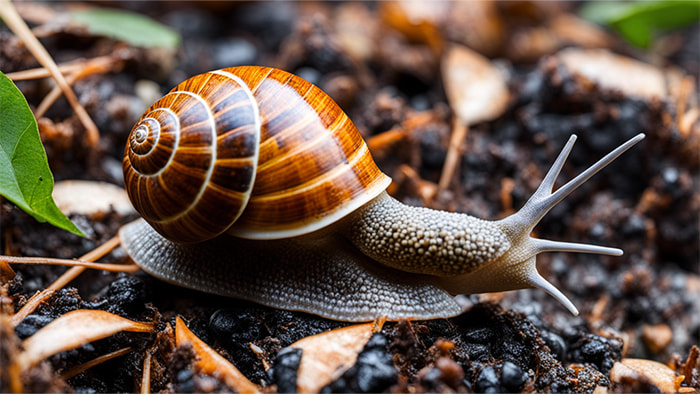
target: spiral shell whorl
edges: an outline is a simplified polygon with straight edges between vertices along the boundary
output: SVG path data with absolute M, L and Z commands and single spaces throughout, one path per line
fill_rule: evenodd
M 257 107 L 247 86 L 233 75 L 215 72 L 200 75 L 183 82 L 154 104 L 134 127 L 128 141 L 123 166 L 127 191 L 137 211 L 158 231 L 171 240 L 181 242 L 198 242 L 215 237 L 228 229 L 241 214 L 248 200 L 254 181 L 259 149 L 260 123 Z
M 172 241 L 193 243 L 210 239 L 225 231 L 239 237 L 254 239 L 276 239 L 296 236 L 316 231 L 340 220 L 382 193 L 391 180 L 377 168 L 364 141 L 350 119 L 330 97 L 309 82 L 284 71 L 270 68 L 246 66 L 219 70 L 196 76 L 184 81 L 151 107 L 132 130 L 123 163 L 126 189 L 139 213 L 160 233 Z

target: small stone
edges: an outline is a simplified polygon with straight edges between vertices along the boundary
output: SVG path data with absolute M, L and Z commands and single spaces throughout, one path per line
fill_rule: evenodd
M 35 334 L 38 330 L 42 328 L 54 320 L 54 316 L 42 315 L 33 313 L 27 316 L 15 329 L 15 333 L 20 339 L 24 339 L 29 337 Z
M 667 324 L 661 323 L 660 324 L 652 325 L 647 324 L 643 326 L 642 333 L 642 339 L 652 353 L 659 353 L 669 345 L 673 338 L 673 333 L 670 327 Z
M 520 390 L 527 380 L 529 376 L 527 372 L 524 371 L 518 366 L 512 362 L 506 360 L 503 364 L 501 371 L 501 381 L 503 386 L 508 389 L 509 392 L 519 392 Z
M 621 358 L 622 343 L 618 340 L 604 337 L 592 334 L 586 334 L 571 346 L 569 357 L 573 362 L 584 363 L 590 363 L 596 366 L 599 371 L 606 373 L 612 368 L 615 362 Z
M 493 365 L 490 365 L 483 368 L 478 377 L 476 383 L 476 391 L 486 393 L 496 393 L 503 392 L 500 386 L 498 377 L 495 369 Z
M 297 373 L 301 362 L 302 350 L 289 347 L 283 349 L 278 353 L 275 365 L 270 371 L 272 382 L 277 385 L 277 392 L 282 393 L 292 393 L 296 392 L 297 378 Z
M 376 333 L 372 336 L 365 347 L 359 355 L 354 366 L 347 370 L 344 374 L 327 386 L 321 389 L 322 393 L 339 392 L 384 392 L 398 381 L 398 375 L 391 355 L 386 352 L 387 339 L 384 335 Z
M 241 38 L 227 38 L 217 41 L 214 45 L 213 57 L 214 63 L 214 68 L 220 68 L 245 65 L 254 63 L 258 56 L 257 49 L 253 44 L 246 40 Z

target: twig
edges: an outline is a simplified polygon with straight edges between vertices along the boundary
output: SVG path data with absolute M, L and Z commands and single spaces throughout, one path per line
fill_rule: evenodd
M 100 58 L 96 58 L 95 61 L 89 62 L 85 62 L 72 73 L 65 77 L 68 84 L 73 85 L 76 81 L 93 74 L 102 74 L 110 71 L 116 63 L 113 58 L 105 57 Z M 43 116 L 55 101 L 60 97 L 61 91 L 60 87 L 57 84 L 45 97 L 37 108 L 34 114 L 37 119 Z
M 60 96 L 62 91 L 59 85 L 55 85 L 52 89 L 44 98 L 40 104 L 36 109 L 34 113 L 35 118 L 38 119 L 44 116 L 44 115 L 53 104 Z M 77 74 L 72 74 L 67 76 L 66 77 L 66 82 L 71 85 L 75 82 L 77 78 Z
M 56 291 L 62 288 L 82 273 L 87 268 L 78 266 L 79 267 L 72 267 L 45 289 L 34 294 L 20 310 L 11 317 L 11 322 L 14 328 L 39 306 L 43 302 L 51 296 Z M 119 236 L 115 236 L 105 243 L 94 249 L 81 257 L 80 260 L 90 261 L 94 261 L 102 257 L 120 244 Z
M 0 256 L 0 262 L 5 262 L 11 264 L 40 265 L 58 265 L 96 269 L 114 272 L 137 272 L 140 268 L 134 264 L 108 264 L 98 263 L 82 260 L 39 257 Z
M 43 289 L 45 290 L 38 291 L 29 299 L 19 311 L 10 317 L 10 322 L 13 328 L 16 327 L 30 314 L 40 305 L 46 300 L 53 295 L 55 291 L 48 289 Z
M 368 147 L 373 155 L 387 155 L 386 151 L 398 143 L 406 139 L 406 134 L 404 130 L 400 128 L 395 128 L 370 137 L 367 140 Z
M 87 67 L 105 67 L 105 72 L 109 71 L 108 67 L 112 68 L 114 64 L 117 64 L 119 59 L 117 59 L 112 55 L 108 55 L 87 59 L 77 59 L 58 65 L 58 68 L 64 76 L 78 72 Z M 29 80 L 50 77 L 51 75 L 50 71 L 44 67 L 40 67 L 36 68 L 30 69 L 5 74 L 8 78 L 14 81 Z
M 75 376 L 84 371 L 95 366 L 110 360 L 128 353 L 132 351 L 132 347 L 125 347 L 115 351 L 99 356 L 91 360 L 81 364 L 73 367 L 66 371 L 61 374 L 61 378 L 64 380 L 70 379 L 71 377 Z
M 0 0 L 0 15 L 9 28 L 22 40 L 30 51 L 35 57 L 37 61 L 50 71 L 51 75 L 56 81 L 84 126 L 86 130 L 87 142 L 90 148 L 96 148 L 99 143 L 99 133 L 97 127 L 92 120 L 85 109 L 79 102 L 75 94 L 64 78 L 58 67 L 44 47 L 33 34 L 22 18 L 21 18 L 12 4 L 9 0 Z
M 151 363 L 152 355 L 150 350 L 146 352 L 143 361 L 142 376 L 140 392 L 146 394 L 151 392 L 150 384 L 151 378 Z
M 449 185 L 459 161 L 461 146 L 468 132 L 468 125 L 458 118 L 455 118 L 454 124 L 443 169 L 438 185 L 438 194 L 441 194 Z

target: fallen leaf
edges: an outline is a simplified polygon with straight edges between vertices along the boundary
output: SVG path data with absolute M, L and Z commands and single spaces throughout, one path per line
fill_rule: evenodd
M 509 93 L 504 74 L 485 57 L 463 45 L 453 44 L 446 49 L 441 64 L 443 79 L 443 84 L 450 106 L 454 112 L 456 119 L 454 123 L 446 157 L 438 187 L 438 194 L 447 189 L 461 156 L 460 150 L 468 131 L 468 126 L 481 122 L 492 120 L 502 115 L 506 109 L 509 98 Z
M 659 353 L 671 343 L 673 339 L 673 332 L 670 326 L 663 323 L 653 325 L 645 324 L 642 328 L 642 339 L 649 349 L 654 353 Z
M 46 358 L 63 351 L 74 349 L 86 343 L 107 337 L 121 331 L 144 332 L 153 332 L 153 324 L 149 323 L 133 321 L 105 311 L 97 310 L 75 310 L 62 315 L 23 341 L 22 346 L 24 350 L 17 359 L 21 369 L 25 370 Z
M 653 66 L 622 55 L 618 55 L 603 49 L 581 49 L 571 48 L 560 51 L 557 56 L 570 72 L 585 77 L 605 89 L 616 90 L 620 91 L 626 95 L 648 99 L 665 97 L 668 93 L 663 72 L 659 69 Z
M 179 347 L 186 343 L 190 343 L 196 356 L 196 360 L 195 364 L 201 373 L 215 376 L 219 378 L 231 388 L 240 393 L 256 393 L 260 392 L 257 386 L 249 380 L 232 364 L 195 335 L 189 330 L 181 318 L 177 316 L 176 321 L 176 345 Z
M 289 347 L 302 350 L 302 356 L 297 375 L 297 392 L 317 392 L 355 364 L 358 356 L 369 340 L 372 334 L 380 330 L 385 321 L 381 320 L 375 322 L 349 326 L 329 331 L 304 338 L 294 343 Z
M 509 98 L 509 93 L 505 77 L 501 71 L 488 59 L 465 46 L 454 44 L 446 49 L 441 64 L 444 88 L 450 105 L 461 123 L 469 125 L 494 119 L 502 115 L 506 108 Z
M 55 183 L 52 195 L 55 202 L 59 209 L 65 214 L 81 214 L 89 216 L 102 213 L 108 213 L 112 209 L 120 215 L 127 215 L 135 212 L 135 211 L 124 189 L 116 185 L 104 182 L 77 180 L 68 180 Z
M 671 393 L 678 392 L 680 388 L 679 385 L 682 380 L 678 378 L 675 372 L 667 366 L 661 363 L 655 361 L 643 359 L 624 358 L 620 362 L 616 362 L 610 372 L 610 379 L 616 383 L 620 383 L 626 379 L 632 379 L 637 380 L 642 376 L 646 378 L 655 386 L 664 393 Z

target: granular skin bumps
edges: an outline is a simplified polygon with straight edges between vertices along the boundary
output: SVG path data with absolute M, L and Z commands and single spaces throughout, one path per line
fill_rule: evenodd
M 142 219 L 122 227 L 120 235 L 127 253 L 140 263 L 143 270 L 165 281 L 202 291 L 256 302 L 265 305 L 292 310 L 302 310 L 332 319 L 350 321 L 370 321 L 379 316 L 386 316 L 390 320 L 412 317 L 418 319 L 453 316 L 461 313 L 461 308 L 448 293 L 405 272 L 398 272 L 375 262 L 356 251 L 348 241 L 340 237 L 328 237 L 312 240 L 294 240 L 258 241 L 224 237 L 193 245 L 169 243 Z
M 389 266 L 406 271 L 434 275 L 446 276 L 457 275 L 473 271 L 482 264 L 501 256 L 511 245 L 505 234 L 494 223 L 464 214 L 433 210 L 428 208 L 406 206 L 384 193 L 358 211 L 347 236 L 363 253 Z

